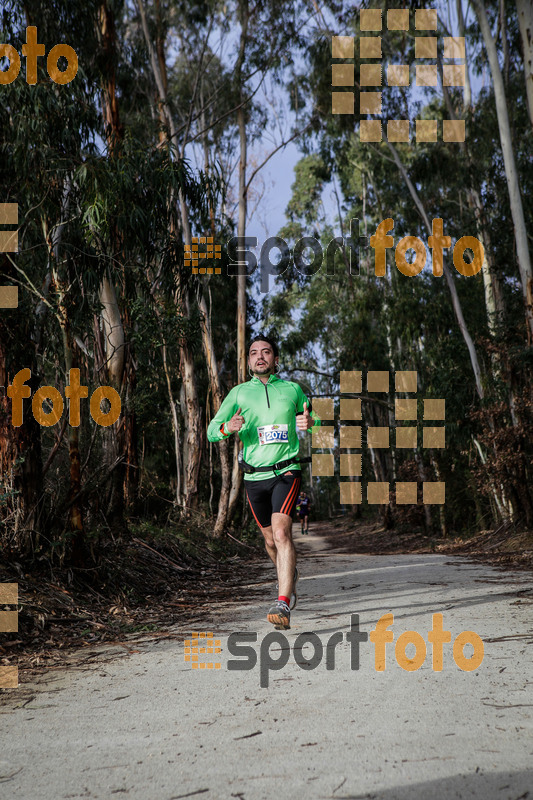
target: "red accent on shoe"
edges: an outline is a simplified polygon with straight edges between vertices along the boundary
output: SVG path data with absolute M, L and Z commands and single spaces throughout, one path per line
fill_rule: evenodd
M 288 606 L 290 603 L 290 598 L 285 596 L 279 595 L 278 597 L 278 601 L 282 601 L 286 603 Z

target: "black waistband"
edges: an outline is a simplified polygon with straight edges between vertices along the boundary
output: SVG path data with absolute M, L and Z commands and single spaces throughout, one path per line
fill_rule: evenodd
M 297 458 L 287 459 L 276 463 L 270 466 L 258 467 L 253 467 L 242 460 L 242 464 L 246 467 L 246 472 L 266 472 L 280 470 L 292 464 L 301 463 L 310 463 L 312 459 L 311 457 L 306 457 L 302 458 Z

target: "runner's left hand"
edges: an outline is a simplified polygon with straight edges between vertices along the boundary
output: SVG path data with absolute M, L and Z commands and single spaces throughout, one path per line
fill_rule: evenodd
M 296 420 L 296 425 L 299 430 L 306 431 L 314 425 L 314 421 L 309 412 L 307 408 L 307 404 L 308 403 L 304 402 L 304 409 L 302 414 L 297 415 Z

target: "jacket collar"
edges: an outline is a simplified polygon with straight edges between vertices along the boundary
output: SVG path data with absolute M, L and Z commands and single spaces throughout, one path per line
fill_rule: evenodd
M 268 385 L 276 382 L 282 380 L 275 374 L 270 374 L 266 385 Z M 263 383 L 258 377 L 254 376 L 250 379 L 252 383 Z

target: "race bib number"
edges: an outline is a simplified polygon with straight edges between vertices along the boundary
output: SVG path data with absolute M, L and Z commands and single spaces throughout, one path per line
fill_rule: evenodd
M 275 444 L 275 443 L 288 442 L 288 424 L 274 424 L 259 427 L 257 428 L 260 445 Z

